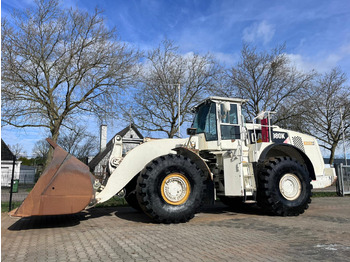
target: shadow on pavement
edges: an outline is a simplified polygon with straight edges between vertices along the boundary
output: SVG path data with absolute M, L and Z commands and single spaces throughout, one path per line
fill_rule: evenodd
M 17 231 L 34 229 L 47 228 L 70 227 L 74 226 L 79 225 L 81 221 L 91 219 L 98 218 L 102 216 L 111 216 L 116 211 L 117 207 L 113 207 L 111 208 L 95 208 L 83 211 L 79 213 L 75 214 L 66 215 L 44 216 L 37 216 L 21 218 L 9 227 L 8 230 L 13 231 Z
M 105 216 L 116 216 L 122 219 L 131 221 L 145 223 L 149 223 L 153 221 L 143 213 L 137 211 L 130 207 L 106 207 L 104 208 L 92 208 L 81 212 L 76 214 L 65 215 L 47 216 L 37 216 L 21 218 L 9 227 L 8 226 L 8 230 L 13 231 L 17 231 L 35 229 L 48 228 L 71 227 L 79 225 L 81 221 L 89 220 L 94 219 Z
M 233 215 L 238 214 L 244 214 L 259 215 L 263 216 L 270 215 L 267 213 L 259 207 L 254 203 L 250 204 L 250 203 L 241 205 L 236 207 L 231 207 L 226 205 L 219 201 L 214 204 L 216 205 L 208 205 L 203 207 L 201 211 L 201 213 L 214 214 L 223 214 L 223 213 L 227 214 L 229 213 Z
M 230 215 L 234 216 L 238 214 L 244 214 L 259 215 L 264 216 L 269 215 L 260 208 L 255 204 L 246 204 L 236 208 L 226 206 L 220 202 L 216 202 L 215 205 L 204 205 L 199 213 L 210 214 L 221 214 Z M 124 207 L 116 210 L 115 215 L 116 216 L 121 219 L 130 221 L 134 222 L 145 223 L 156 223 L 152 219 L 142 212 L 137 210 L 130 207 Z
M 131 207 L 125 207 L 118 209 L 114 214 L 114 215 L 123 220 L 124 220 L 141 223 L 155 223 L 153 220 L 144 213 Z
M 17 231 L 34 229 L 47 228 L 69 227 L 74 226 L 79 224 L 82 216 L 80 212 L 79 214 L 68 215 L 48 216 L 42 216 L 28 217 L 22 218 L 18 220 L 8 228 L 8 230 L 13 231 Z
M 7 229 L 11 231 L 17 231 L 34 229 L 47 228 L 72 227 L 80 224 L 80 222 L 105 216 L 115 216 L 123 220 L 141 223 L 155 223 L 152 219 L 142 212 L 134 209 L 131 207 L 107 207 L 103 208 L 92 208 L 76 214 L 51 216 L 41 216 L 22 218 L 18 220 Z M 218 202 L 213 205 L 207 205 L 202 208 L 201 213 L 212 214 L 224 214 L 233 216 L 239 214 L 268 215 L 261 209 L 254 204 L 248 204 L 235 208 L 226 206 L 220 202 Z

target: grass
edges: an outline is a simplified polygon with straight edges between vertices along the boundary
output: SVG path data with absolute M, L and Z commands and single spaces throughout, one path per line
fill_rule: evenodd
M 312 197 L 316 197 L 314 198 L 321 197 L 337 197 L 337 193 L 335 192 L 313 192 L 312 195 Z
M 2 202 L 1 205 L 1 213 L 8 212 L 9 210 L 9 202 Z M 11 210 L 16 208 L 20 206 L 22 202 L 12 202 L 12 206 Z
M 337 193 L 335 192 L 313 192 L 312 197 L 338 197 Z M 345 197 L 350 197 L 350 195 L 345 195 Z

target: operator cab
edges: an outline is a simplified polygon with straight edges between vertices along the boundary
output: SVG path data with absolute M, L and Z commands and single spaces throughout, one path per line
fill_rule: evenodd
M 244 121 L 241 111 L 242 104 L 248 100 L 237 98 L 214 97 L 210 97 L 197 105 L 193 110 L 195 114 L 194 120 L 192 126 L 192 133 L 195 128 L 195 134 L 196 134 L 210 144 L 212 144 L 216 148 L 220 143 L 224 143 L 225 141 L 232 142 L 238 139 L 241 139 L 242 128 Z M 210 142 L 216 141 L 215 145 Z M 213 146 L 209 146 L 209 150 Z

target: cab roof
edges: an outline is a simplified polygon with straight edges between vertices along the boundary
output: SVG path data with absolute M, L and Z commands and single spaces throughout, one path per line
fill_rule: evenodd
M 203 104 L 211 101 L 216 102 L 229 102 L 234 103 L 243 104 L 248 101 L 248 99 L 236 98 L 222 97 L 214 96 L 210 96 L 202 101 L 193 108 L 196 108 Z

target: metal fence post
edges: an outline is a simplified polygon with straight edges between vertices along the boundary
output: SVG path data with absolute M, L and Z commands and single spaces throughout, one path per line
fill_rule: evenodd
M 345 194 L 344 187 L 344 172 L 343 163 L 340 163 L 340 167 L 341 181 L 341 188 L 342 196 L 346 195 Z
M 11 211 L 12 207 L 12 196 L 13 192 L 11 191 L 13 191 L 14 175 L 15 170 L 16 156 L 13 156 L 13 161 L 12 174 L 11 181 L 10 192 L 9 207 L 9 212 Z

